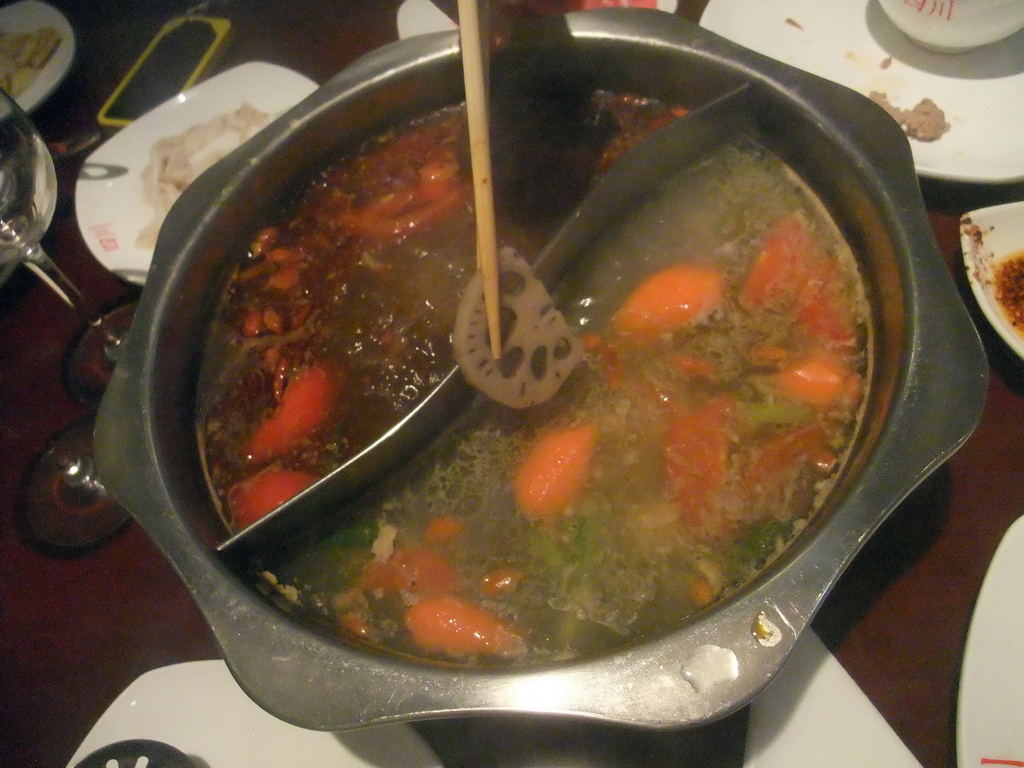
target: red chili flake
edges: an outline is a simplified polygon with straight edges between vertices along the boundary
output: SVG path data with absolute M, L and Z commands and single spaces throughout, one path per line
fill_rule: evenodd
M 254 337 L 259 335 L 264 328 L 262 313 L 256 309 L 251 309 L 246 314 L 243 320 L 241 331 L 244 336 L 249 337 Z
M 995 291 L 996 297 L 1010 321 L 1019 332 L 1024 333 L 1024 251 L 1000 263 L 995 270 Z
M 308 301 L 304 301 L 295 305 L 290 324 L 290 329 L 294 329 L 302 326 L 310 316 L 312 309 L 312 303 Z
M 255 257 L 263 254 L 273 246 L 277 239 L 279 234 L 278 228 L 274 227 L 267 227 L 260 231 L 253 240 L 250 250 Z
M 266 252 L 266 258 L 278 265 L 290 265 L 298 263 L 302 260 L 302 256 L 300 252 L 292 248 L 276 247 Z
M 268 279 L 266 283 L 266 287 L 277 291 L 286 292 L 291 290 L 299 283 L 300 277 L 300 271 L 298 266 L 294 264 L 290 264 L 281 267 L 272 275 Z
M 284 326 L 282 318 L 276 309 L 269 307 L 263 310 L 262 316 L 263 322 L 266 328 L 275 334 L 281 334 L 284 330 Z

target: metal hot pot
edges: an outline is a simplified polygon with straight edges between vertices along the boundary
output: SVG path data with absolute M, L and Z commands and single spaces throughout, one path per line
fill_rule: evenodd
M 577 14 L 524 27 L 491 63 L 495 81 L 512 72 L 520 80 L 629 91 L 687 104 L 704 104 L 742 88 L 749 128 L 807 181 L 831 212 L 857 255 L 870 294 L 876 346 L 866 421 L 849 463 L 819 516 L 769 569 L 743 590 L 652 640 L 579 661 L 509 669 L 469 669 L 367 651 L 316 631 L 276 607 L 218 547 L 226 536 L 205 486 L 196 439 L 197 380 L 206 332 L 235 255 L 301 179 L 359 140 L 416 114 L 462 100 L 461 62 L 455 33 L 409 39 L 374 52 L 349 67 L 192 185 L 172 211 L 162 230 L 142 300 L 97 420 L 96 453 L 103 481 L 170 560 L 205 616 L 238 683 L 261 706 L 282 719 L 313 729 L 340 730 L 379 722 L 492 712 L 557 714 L 654 727 L 690 726 L 715 720 L 743 706 L 774 678 L 839 575 L 891 510 L 969 437 L 983 406 L 987 368 L 980 343 L 939 254 L 924 212 L 907 140 L 887 114 L 859 94 L 760 56 L 666 13 L 610 10 Z

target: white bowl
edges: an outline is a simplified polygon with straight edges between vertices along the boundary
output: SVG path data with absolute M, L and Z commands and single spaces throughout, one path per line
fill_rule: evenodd
M 960 0 L 944 2 L 913 0 L 880 0 L 880 5 L 893 24 L 920 46 L 941 53 L 960 53 L 1004 39 L 1024 28 L 1024 3 L 1019 0 Z
M 996 297 L 995 275 L 996 267 L 1002 262 L 1015 256 L 1024 258 L 1024 201 L 988 207 L 969 212 L 961 216 L 960 231 L 962 248 L 968 279 L 978 303 L 990 323 L 1011 348 L 1024 360 L 1024 327 L 1015 327 L 1006 311 Z

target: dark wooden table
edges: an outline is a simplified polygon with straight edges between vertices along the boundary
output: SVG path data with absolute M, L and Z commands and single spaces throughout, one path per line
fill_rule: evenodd
M 80 327 L 73 315 L 31 275 L 21 270 L 0 291 L 0 765 L 22 768 L 62 767 L 115 696 L 142 673 L 165 664 L 218 657 L 217 649 L 202 619 L 169 565 L 134 524 L 102 547 L 72 558 L 39 552 L 23 540 L 16 525 L 20 479 L 52 435 L 89 413 L 68 397 L 61 375 L 63 354 Z M 815 621 L 815 629 L 925 768 L 954 765 L 955 706 L 960 659 L 971 611 L 987 565 L 1004 531 L 1024 510 L 1024 369 L 981 319 L 977 320 L 992 363 L 988 402 L 981 425 L 960 452 L 900 505 L 847 571 Z M 399 0 L 219 0 L 208 10 L 231 20 L 236 34 L 218 68 L 253 60 L 275 61 L 322 83 L 356 57 L 397 37 L 395 21 Z M 47 141 L 67 139 L 93 127 L 96 112 L 150 38 L 166 20 L 187 10 L 189 3 L 170 0 L 125 3 L 120 0 L 50 0 L 72 21 L 80 50 L 68 79 L 33 117 Z M 60 202 L 44 246 L 77 282 L 103 303 L 125 298 L 133 290 L 106 271 L 86 249 L 74 217 L 73 189 L 82 157 L 59 160 Z M 1024 185 L 970 186 L 925 181 L 922 186 L 936 238 L 970 310 L 980 317 L 964 284 L 957 230 L 959 214 L 978 206 L 1024 198 Z M 696 20 L 706 0 L 682 0 L 679 14 Z M 741 738 L 742 729 L 724 728 L 715 734 Z

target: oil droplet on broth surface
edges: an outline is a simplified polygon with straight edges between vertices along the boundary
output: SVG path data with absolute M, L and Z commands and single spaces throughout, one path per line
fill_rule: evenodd
M 738 677 L 738 660 L 734 652 L 728 649 L 713 645 L 704 645 L 697 648 L 683 665 L 683 676 L 693 687 L 697 693 L 702 693 L 721 683 L 733 681 Z

